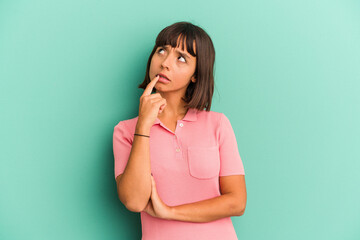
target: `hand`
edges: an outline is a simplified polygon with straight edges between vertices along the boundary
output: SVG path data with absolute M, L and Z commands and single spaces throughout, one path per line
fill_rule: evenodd
M 138 121 L 144 123 L 148 126 L 152 126 L 152 125 L 160 112 L 161 113 L 165 107 L 166 105 L 166 99 L 161 97 L 160 93 L 151 94 L 152 91 L 159 78 L 158 74 L 146 87 L 141 97 L 140 98 L 139 113 L 139 117 Z
M 155 181 L 153 177 L 154 176 L 151 176 L 152 188 L 151 193 L 151 197 L 148 204 L 147 205 L 144 210 L 146 212 L 152 216 L 164 219 L 171 220 L 171 216 L 172 212 L 171 207 L 166 205 L 160 198 L 157 192 L 156 187 Z

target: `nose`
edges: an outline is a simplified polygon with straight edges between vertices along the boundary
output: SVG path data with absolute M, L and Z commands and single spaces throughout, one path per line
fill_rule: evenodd
M 161 66 L 164 68 L 168 68 L 168 70 L 171 62 L 172 57 L 170 56 L 173 54 L 169 53 L 164 59 L 162 62 Z

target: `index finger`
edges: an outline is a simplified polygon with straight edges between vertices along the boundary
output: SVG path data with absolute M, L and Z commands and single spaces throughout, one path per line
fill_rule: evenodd
M 150 95 L 156 83 L 159 78 L 159 75 L 157 75 L 146 87 L 142 95 L 142 96 L 149 95 Z

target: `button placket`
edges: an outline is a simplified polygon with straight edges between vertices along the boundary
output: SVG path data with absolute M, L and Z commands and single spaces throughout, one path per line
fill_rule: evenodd
M 178 135 L 179 131 L 181 132 L 184 125 L 182 122 L 178 122 L 177 125 L 178 126 L 175 131 L 174 137 L 175 143 L 174 148 L 175 146 L 175 151 L 176 159 L 181 160 L 183 159 L 183 152 L 181 148 L 181 142 Z
M 181 151 L 180 146 L 179 148 L 180 145 L 178 139 L 179 138 L 175 135 L 174 134 L 175 142 L 175 150 L 177 154 L 178 155 Z M 177 157 L 178 159 L 178 156 Z

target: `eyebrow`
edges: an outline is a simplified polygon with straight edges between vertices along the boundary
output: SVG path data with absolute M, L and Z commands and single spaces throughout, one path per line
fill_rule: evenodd
M 177 50 L 175 50 L 176 52 L 181 54 L 185 56 L 186 58 L 190 59 L 190 56 L 184 52 Z M 161 46 L 164 47 L 166 49 L 170 48 L 167 46 Z

